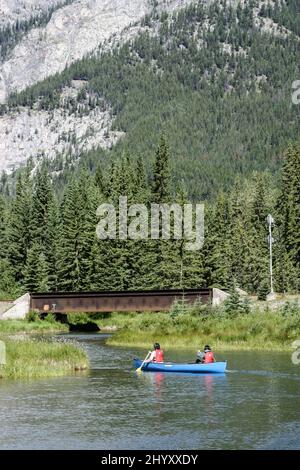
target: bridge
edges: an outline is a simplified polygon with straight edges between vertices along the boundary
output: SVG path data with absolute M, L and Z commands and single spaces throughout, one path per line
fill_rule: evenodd
M 169 310 L 172 305 L 175 301 L 184 299 L 188 303 L 192 304 L 199 300 L 202 303 L 215 303 L 217 289 L 209 289 L 197 289 L 177 290 L 133 291 L 110 291 L 88 292 L 30 293 L 30 310 L 33 311 L 55 313 L 72 313 L 76 312 L 97 313 L 101 312 L 105 313 L 116 312 L 143 312 L 147 311 L 152 312 L 164 311 Z

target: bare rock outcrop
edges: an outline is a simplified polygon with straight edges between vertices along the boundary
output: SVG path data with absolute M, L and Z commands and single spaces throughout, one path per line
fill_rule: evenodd
M 9 58 L 0 65 L 0 102 L 4 102 L 9 93 L 13 91 L 19 91 L 46 77 L 61 71 L 68 65 L 87 54 L 93 52 L 99 45 L 110 37 L 121 32 L 125 28 L 139 21 L 152 10 L 154 4 L 152 0 L 74 0 L 73 2 L 56 10 L 46 26 L 31 29 L 28 33 L 15 47 L 11 53 Z M 192 0 L 159 0 L 157 8 L 171 11 L 186 4 L 191 3 Z M 44 7 L 44 1 L 32 0 L 37 5 Z M 14 0 L 20 9 L 23 2 Z M 52 6 L 57 3 L 51 1 Z M 5 17 L 10 18 L 8 12 Z M 32 2 L 24 2 L 28 5 Z M 9 4 L 10 0 L 4 3 Z

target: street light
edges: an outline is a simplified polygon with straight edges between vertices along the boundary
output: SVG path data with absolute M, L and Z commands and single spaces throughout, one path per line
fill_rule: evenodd
M 269 228 L 269 233 L 268 238 L 269 244 L 270 264 L 270 293 L 273 294 L 274 294 L 273 283 L 273 269 L 272 250 L 272 246 L 274 242 L 274 240 L 272 236 L 272 227 L 274 223 L 274 220 L 271 214 L 270 213 L 267 217 L 267 220 Z

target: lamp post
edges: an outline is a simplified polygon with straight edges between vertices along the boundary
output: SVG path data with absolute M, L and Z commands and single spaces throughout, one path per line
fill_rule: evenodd
M 274 294 L 273 281 L 273 261 L 272 248 L 274 241 L 273 237 L 272 236 L 272 227 L 274 223 L 274 220 L 271 214 L 269 214 L 267 218 L 267 220 L 269 228 L 269 233 L 268 237 L 269 245 L 269 253 L 270 277 L 270 294 Z

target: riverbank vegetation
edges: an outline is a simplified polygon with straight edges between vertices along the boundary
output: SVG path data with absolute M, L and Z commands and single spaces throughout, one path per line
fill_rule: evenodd
M 53 338 L 49 336 L 50 333 L 69 332 L 69 325 L 56 321 L 53 315 L 49 314 L 43 321 L 36 314 L 32 313 L 25 320 L 4 320 L 0 321 L 0 340 L 5 343 L 7 364 L 0 366 L 0 378 L 27 378 L 50 377 L 65 375 L 75 371 L 87 369 L 89 362 L 86 352 L 75 342 L 68 341 L 63 338 Z
M 108 344 L 116 346 L 125 346 L 150 349 L 154 342 L 158 341 L 164 349 L 198 349 L 209 343 L 215 350 L 282 350 L 291 349 L 292 342 L 300 337 L 300 303 L 285 303 L 277 311 L 272 311 L 267 307 L 263 309 L 253 308 L 248 311 L 247 302 L 236 310 L 227 310 L 226 306 L 215 308 L 204 306 L 196 306 L 192 308 L 177 308 L 169 313 L 120 314 L 98 321 L 100 328 L 108 327 L 118 329 L 108 340 Z
M 88 369 L 88 360 L 86 352 L 76 344 L 71 342 L 45 339 L 30 339 L 22 337 L 9 338 L 3 338 L 6 348 L 6 365 L 0 366 L 0 378 L 10 378 L 15 379 L 28 378 L 37 378 L 61 376 L 81 370 Z
M 49 315 L 43 320 L 39 319 L 37 315 L 33 315 L 28 317 L 30 319 L 18 320 L 6 320 L 0 321 L 0 335 L 6 334 L 23 333 L 40 333 L 63 332 L 68 332 L 69 328 L 68 324 L 60 323 L 62 322 L 55 321 L 54 317 Z

